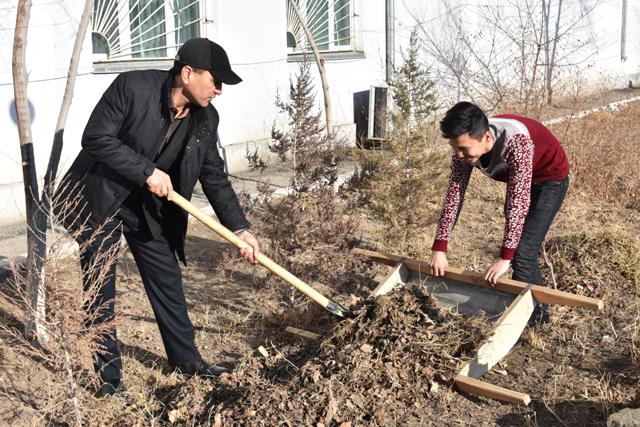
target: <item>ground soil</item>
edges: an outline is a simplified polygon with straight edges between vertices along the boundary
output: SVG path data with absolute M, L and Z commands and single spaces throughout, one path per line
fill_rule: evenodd
M 486 381 L 530 394 L 534 401 L 526 408 L 456 393 L 444 382 L 452 367 L 432 360 L 447 353 L 452 363 L 471 355 L 479 337 L 463 352 L 458 351 L 459 342 L 445 341 L 442 348 L 421 346 L 421 356 L 406 354 L 407 345 L 385 353 L 379 340 L 393 336 L 418 340 L 438 321 L 437 331 L 468 330 L 477 319 L 418 316 L 416 308 L 430 299 L 427 295 L 415 294 L 406 289 L 394 294 L 386 321 L 358 319 L 339 322 L 284 284 L 265 286 L 263 268 L 248 266 L 224 253 L 229 248 L 201 225 L 193 224 L 188 242 L 189 264 L 184 270 L 185 291 L 200 350 L 207 360 L 235 366 L 238 372 L 213 381 L 197 379 L 186 381 L 169 372 L 163 346 L 131 256 L 126 253 L 119 264 L 117 310 L 122 314 L 119 336 L 124 357 L 125 381 L 136 402 L 133 407 L 117 407 L 86 397 L 85 405 L 104 415 L 97 425 L 143 424 L 144 419 L 178 424 L 228 422 L 252 424 L 335 425 L 350 421 L 355 425 L 431 424 L 438 425 L 604 425 L 607 415 L 618 407 L 638 404 L 638 367 L 629 360 L 628 337 L 623 328 L 638 327 L 638 299 L 637 288 L 630 306 L 630 290 L 624 284 L 607 295 L 605 313 L 595 314 L 585 310 L 552 307 L 553 324 L 527 330 L 517 348 L 493 371 L 486 375 Z M 12 424 L 49 423 L 57 420 L 42 416 L 46 383 L 61 381 L 36 361 L 23 356 L 3 343 L 1 379 L 6 397 L 1 405 L 4 422 Z M 324 335 L 319 343 L 305 341 L 282 331 L 291 325 Z M 369 290 L 385 275 L 386 268 L 371 266 L 370 277 L 361 279 Z M 348 306 L 348 295 L 336 295 L 328 284 L 313 283 L 320 291 Z M 467 268 L 482 264 L 486 257 L 479 246 L 463 264 Z M 79 272 L 71 262 L 66 280 L 78 282 Z M 2 307 L 3 321 L 11 323 L 10 308 Z M 475 227 L 461 227 L 460 234 L 476 233 Z M 260 345 L 267 349 L 267 358 L 257 351 Z M 438 342 L 430 335 L 432 345 Z
M 170 371 L 153 315 L 130 253 L 123 254 L 118 264 L 117 310 L 120 314 L 118 334 L 123 354 L 124 380 L 134 403 L 127 405 L 116 399 L 93 399 L 90 387 L 79 382 L 79 405 L 83 424 L 90 425 L 386 425 L 538 425 L 542 426 L 605 425 L 608 414 L 623 407 L 640 407 L 640 293 L 638 282 L 638 211 L 594 200 L 592 195 L 571 191 L 548 237 L 548 254 L 555 276 L 546 264 L 543 271 L 551 287 L 554 279 L 559 289 L 604 299 L 606 308 L 601 313 L 559 306 L 550 306 L 552 323 L 526 329 L 515 349 L 483 379 L 497 385 L 529 394 L 533 398 L 530 406 L 518 406 L 458 393 L 446 381 L 488 333 L 491 321 L 481 316 L 461 316 L 440 310 L 422 288 L 402 288 L 377 304 L 371 302 L 359 317 L 340 321 L 276 278 L 268 277 L 263 267 L 246 265 L 227 245 L 201 224 L 191 223 L 187 242 L 188 266 L 183 269 L 185 293 L 199 349 L 206 360 L 235 367 L 235 372 L 212 380 L 196 378 L 187 381 Z M 41 353 L 26 354 L 18 338 L 23 326 L 11 289 L 11 276 L 1 281 L 0 317 L 4 326 L 0 339 L 0 423 L 8 425 L 67 425 L 75 422 L 66 374 L 45 362 Z M 469 187 L 463 215 L 450 248 L 449 264 L 481 272 L 493 259 L 499 247 L 502 230 L 501 216 L 505 187 L 474 175 Z M 362 300 L 390 270 L 363 260 L 361 267 L 346 276 L 338 288 L 331 283 L 310 282 L 316 289 L 346 306 Z M 62 262 L 55 287 L 78 290 L 81 277 L 75 256 Z M 386 227 L 362 212 L 362 245 L 384 251 L 378 232 Z M 305 340 L 283 331 L 289 325 L 322 335 L 318 341 Z M 418 231 L 427 251 L 434 232 L 432 224 Z M 318 251 L 317 256 L 329 264 L 335 254 Z

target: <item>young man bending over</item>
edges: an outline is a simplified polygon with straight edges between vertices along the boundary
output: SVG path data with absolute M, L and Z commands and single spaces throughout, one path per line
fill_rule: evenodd
M 485 270 L 484 278 L 494 284 L 512 265 L 512 279 L 532 284 L 544 284 L 537 258 L 542 244 L 553 220 L 563 201 L 568 187 L 569 165 L 565 151 L 550 130 L 533 119 L 511 114 L 500 115 L 488 118 L 480 108 L 468 102 L 461 102 L 449 109 L 440 124 L 443 137 L 448 139 L 453 151 L 448 188 L 439 221 L 429 263 L 433 275 L 442 276 L 448 264 L 446 254 L 449 239 L 462 207 L 466 189 L 473 169 L 477 169 L 489 178 L 506 183 L 505 220 L 504 235 L 499 257 Z

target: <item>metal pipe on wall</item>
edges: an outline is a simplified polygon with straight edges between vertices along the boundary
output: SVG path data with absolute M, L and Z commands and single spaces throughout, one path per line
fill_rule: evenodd
M 395 37 L 395 0 L 386 0 L 385 5 L 385 24 L 386 46 L 386 80 L 388 84 L 393 79 L 394 61 Z
M 626 46 L 626 42 L 627 14 L 628 5 L 627 0 L 622 0 L 622 7 L 621 30 L 621 54 L 620 58 L 623 63 L 627 60 Z

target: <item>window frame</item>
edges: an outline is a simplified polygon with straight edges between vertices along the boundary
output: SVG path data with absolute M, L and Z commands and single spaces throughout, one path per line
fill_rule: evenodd
M 347 0 L 349 3 L 349 21 L 350 43 L 343 45 L 335 45 L 335 9 L 332 3 L 337 0 L 326 0 L 328 5 L 327 18 L 327 24 L 328 40 L 326 43 L 329 49 L 317 49 L 322 56 L 338 57 L 344 55 L 353 56 L 354 52 L 362 52 L 359 43 L 358 31 L 356 29 L 359 23 L 359 13 L 357 12 L 359 4 L 359 0 Z M 290 31 L 289 24 L 289 17 L 287 17 L 287 24 L 285 41 L 287 41 L 287 55 L 290 60 L 310 54 L 312 50 L 310 46 L 305 50 L 295 47 L 289 47 L 288 42 L 289 34 L 292 34 L 295 41 L 295 35 Z M 303 15 L 306 11 L 307 1 L 301 0 L 299 6 Z M 289 2 L 293 0 L 286 0 L 286 8 L 289 9 Z
M 163 9 L 164 16 L 162 21 L 165 31 L 161 34 L 165 39 L 165 43 L 161 48 L 166 50 L 166 56 L 154 56 L 132 57 L 137 52 L 132 52 L 132 37 L 130 25 L 131 21 L 130 16 L 131 7 L 128 0 L 116 0 L 118 42 L 118 46 L 128 46 L 110 58 L 106 53 L 94 53 L 92 44 L 92 63 L 96 72 L 118 72 L 126 70 L 141 68 L 148 68 L 151 63 L 165 66 L 172 63 L 180 45 L 177 39 L 179 30 L 175 25 L 176 14 L 174 14 L 170 0 L 163 0 Z M 198 7 L 198 18 L 187 25 L 197 23 L 200 36 L 204 34 L 206 23 L 206 0 L 192 0 L 185 8 L 191 7 L 196 3 Z M 105 37 L 94 28 L 95 13 L 91 25 L 91 33 L 92 41 L 95 33 Z M 145 5 L 141 0 L 140 4 Z

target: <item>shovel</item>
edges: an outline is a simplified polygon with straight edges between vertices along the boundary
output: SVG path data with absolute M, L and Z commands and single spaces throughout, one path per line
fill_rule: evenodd
M 327 298 L 262 253 L 260 253 L 255 256 L 256 261 L 274 273 L 307 296 L 335 315 L 341 317 L 354 317 L 355 313 L 346 309 L 335 302 Z M 174 191 L 172 195 L 171 201 L 189 213 L 223 238 L 235 246 L 240 249 L 250 246 L 235 234 Z

